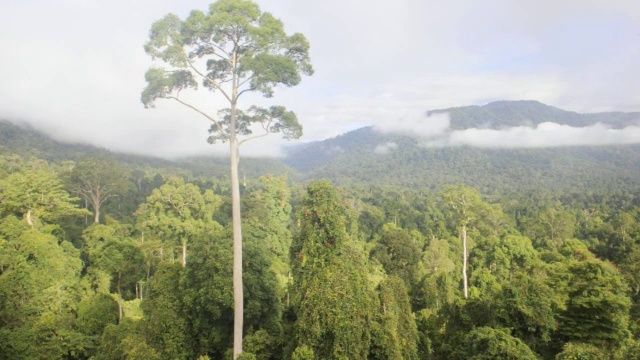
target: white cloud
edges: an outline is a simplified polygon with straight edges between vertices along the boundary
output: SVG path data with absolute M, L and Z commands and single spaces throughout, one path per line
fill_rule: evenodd
M 412 114 L 406 114 L 400 117 L 395 121 L 389 121 L 377 123 L 374 127 L 377 131 L 385 133 L 391 133 L 403 135 L 425 137 L 430 137 L 441 134 L 447 130 L 450 126 L 450 121 L 448 113 L 440 113 L 429 116 L 425 116 L 425 114 L 418 115 Z
M 519 126 L 499 130 L 493 129 L 482 129 L 474 128 L 452 131 L 437 139 L 423 141 L 424 146 L 431 147 L 454 146 L 467 146 L 487 148 L 534 148 L 589 145 L 593 146 L 621 144 L 635 144 L 640 143 L 640 126 L 629 126 L 622 129 L 614 129 L 607 125 L 600 123 L 584 127 L 574 127 L 548 122 L 544 122 L 535 127 Z
M 403 116 L 397 121 L 374 125 L 374 129 L 382 133 L 404 135 L 419 140 L 422 146 L 431 147 L 468 146 L 486 148 L 537 148 L 566 146 L 632 144 L 640 143 L 640 126 L 630 126 L 620 129 L 613 128 L 607 124 L 599 123 L 583 127 L 575 127 L 549 122 L 541 123 L 534 127 L 530 126 L 519 126 L 500 129 L 482 128 L 471 128 L 460 130 L 454 130 L 450 128 L 450 120 L 447 112 L 430 116 Z M 386 143 L 375 148 L 374 153 L 385 154 L 397 147 L 396 143 Z
M 295 111 L 305 128 L 304 141 L 324 139 L 369 124 L 383 126 L 390 120 L 439 108 L 483 103 L 501 99 L 511 100 L 532 99 L 570 110 L 585 112 L 610 110 L 639 111 L 640 51 L 636 45 L 640 31 L 640 2 L 633 0 L 611 0 L 606 2 L 558 1 L 546 0 L 515 2 L 506 0 L 430 2 L 419 0 L 365 0 L 341 1 L 257 0 L 262 9 L 282 19 L 288 31 L 305 33 L 311 44 L 311 54 L 316 74 L 293 89 L 279 89 L 274 99 L 244 98 L 242 104 L 282 104 Z M 0 118 L 26 120 L 64 140 L 92 143 L 115 150 L 174 157 L 195 154 L 225 153 L 226 147 L 210 147 L 206 142 L 208 123 L 193 112 L 171 103 L 159 103 L 157 110 L 144 110 L 138 99 L 144 84 L 143 74 L 152 63 L 142 49 L 152 22 L 172 11 L 183 18 L 193 9 L 205 10 L 213 0 L 176 1 L 158 0 L 123 1 L 67 0 L 54 2 L 43 0 L 4 0 L 0 14 L 0 38 L 5 56 L 0 57 Z M 262 142 L 248 143 L 243 155 L 279 155 L 281 141 L 269 137 Z M 216 96 L 199 96 L 207 110 L 214 114 L 223 104 Z
M 374 150 L 374 153 L 377 154 L 381 155 L 385 155 L 398 148 L 397 144 L 393 142 L 385 142 L 387 143 L 377 145 Z

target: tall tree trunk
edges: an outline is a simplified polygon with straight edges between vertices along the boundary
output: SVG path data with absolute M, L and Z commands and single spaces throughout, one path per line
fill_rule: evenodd
M 238 170 L 239 154 L 239 147 L 235 129 L 236 125 L 236 110 L 237 88 L 238 87 L 234 86 L 233 93 L 233 101 L 231 102 L 230 125 L 230 169 L 232 204 L 233 251 L 233 281 L 234 303 L 234 335 L 233 356 L 234 360 L 242 353 L 243 327 L 243 307 L 244 309 L 243 296 L 242 261 L 242 240 L 241 225 L 240 196 Z M 236 80 L 234 78 L 234 85 Z
M 468 297 L 468 290 L 467 267 L 467 237 L 466 224 L 462 224 L 461 234 L 463 245 L 463 280 L 464 296 L 466 300 Z
M 95 207 L 94 222 L 95 224 L 99 224 L 100 212 L 99 208 L 101 207 L 99 205 Z

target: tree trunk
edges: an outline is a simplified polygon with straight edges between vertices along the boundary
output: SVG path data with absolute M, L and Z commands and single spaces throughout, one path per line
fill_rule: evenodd
M 118 297 L 118 301 L 119 313 L 118 311 L 119 317 L 119 322 L 121 322 L 123 317 L 123 309 L 121 291 L 121 275 L 119 272 L 118 277 L 117 287 Z
M 91 196 L 91 199 L 92 205 L 94 209 L 94 223 L 98 224 L 99 222 L 100 214 L 101 200 L 101 196 L 99 190 L 96 193 Z
M 96 206 L 95 208 L 94 221 L 95 224 L 99 224 L 100 212 L 99 207 L 100 209 L 100 206 Z
M 462 225 L 461 234 L 463 245 L 463 280 L 464 296 L 466 300 L 468 297 L 468 290 L 467 267 L 467 236 L 466 225 Z
M 29 226 L 33 227 L 34 225 L 31 215 L 31 209 L 29 209 L 26 214 L 26 220 Z
M 243 327 L 243 307 L 244 309 L 243 296 L 242 261 L 242 240 L 241 225 L 240 196 L 238 170 L 239 154 L 239 147 L 235 129 L 236 121 L 236 109 L 237 89 L 234 85 L 233 100 L 231 104 L 230 123 L 230 169 L 232 204 L 233 251 L 233 281 L 234 303 L 234 334 L 233 357 L 234 360 L 242 353 Z
M 187 242 L 184 238 L 182 241 L 182 265 L 184 269 L 186 267 L 187 251 Z

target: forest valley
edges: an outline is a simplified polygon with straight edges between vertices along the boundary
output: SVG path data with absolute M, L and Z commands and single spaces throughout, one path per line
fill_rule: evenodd
M 328 181 L 294 182 L 284 176 L 248 177 L 242 187 L 245 311 L 244 359 L 640 359 L 640 199 L 637 193 L 603 188 L 585 192 L 554 193 L 548 190 L 483 194 L 468 185 L 442 185 L 438 189 L 364 184 L 338 187 Z M 108 156 L 88 156 L 75 161 L 53 162 L 4 154 L 0 158 L 0 359 L 231 359 L 233 325 L 231 208 L 228 178 L 194 176 L 188 172 L 123 164 Z

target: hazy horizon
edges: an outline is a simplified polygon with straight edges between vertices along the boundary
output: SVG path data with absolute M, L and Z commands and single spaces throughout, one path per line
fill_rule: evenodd
M 259 0 L 260 7 L 282 20 L 288 33 L 301 32 L 309 39 L 315 75 L 304 79 L 300 85 L 291 89 L 278 88 L 273 99 L 246 97 L 241 104 L 281 104 L 296 112 L 305 130 L 302 142 L 326 139 L 366 125 L 378 126 L 397 121 L 404 114 L 467 105 L 481 105 L 496 100 L 535 100 L 570 111 L 586 113 L 608 111 L 640 111 L 639 69 L 640 2 L 621 0 L 600 3 L 533 1 L 516 4 L 501 0 L 478 3 L 470 0 L 449 4 L 405 0 L 392 3 L 383 1 L 313 2 Z M 7 0 L 0 7 L 0 38 L 9 51 L 0 61 L 0 118 L 27 122 L 61 140 L 90 143 L 113 151 L 171 157 L 225 153 L 225 145 L 213 147 L 206 143 L 208 122 L 177 104 L 159 101 L 154 110 L 145 110 L 139 100 L 146 70 L 154 63 L 142 50 L 152 23 L 170 12 L 184 18 L 193 9 L 206 10 L 210 1 L 175 2 L 142 0 L 137 2 L 85 0 L 66 0 L 59 2 Z M 243 155 L 261 154 L 278 155 L 282 140 L 272 136 L 243 148 Z M 204 98 L 212 114 L 224 104 L 214 95 Z

